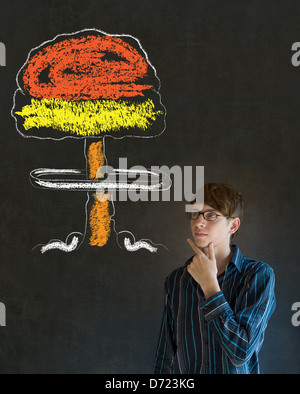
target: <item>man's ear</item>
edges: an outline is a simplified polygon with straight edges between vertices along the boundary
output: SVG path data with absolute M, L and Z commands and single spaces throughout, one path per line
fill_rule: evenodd
M 236 233 L 240 226 L 241 222 L 239 218 L 238 217 L 234 217 L 236 218 L 233 218 L 231 222 L 230 229 L 229 233 L 232 234 Z

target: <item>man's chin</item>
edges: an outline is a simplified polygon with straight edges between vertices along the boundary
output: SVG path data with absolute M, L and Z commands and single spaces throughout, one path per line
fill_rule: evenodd
M 194 237 L 194 241 L 197 246 L 201 249 L 207 249 L 209 245 L 210 242 L 207 240 L 197 238 L 199 237 Z

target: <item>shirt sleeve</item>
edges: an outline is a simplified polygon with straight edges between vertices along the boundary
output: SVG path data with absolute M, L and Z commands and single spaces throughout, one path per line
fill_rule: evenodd
M 165 283 L 165 301 L 163 317 L 161 326 L 159 339 L 156 354 L 153 370 L 154 374 L 169 374 L 173 373 L 173 367 L 174 359 L 176 351 L 175 336 L 173 326 L 173 321 L 172 314 L 170 306 L 170 298 L 167 283 Z
M 243 289 L 238 297 L 239 310 L 233 311 L 226 299 L 222 291 L 215 294 L 204 302 L 200 308 L 203 312 L 205 320 L 209 323 L 209 327 L 214 333 L 218 342 L 224 350 L 231 361 L 236 366 L 242 365 L 250 359 L 254 351 L 259 351 L 262 344 L 265 329 L 270 318 L 275 308 L 275 298 L 274 291 L 275 277 L 272 269 L 265 264 L 255 269 L 257 270 L 248 279 L 246 278 Z

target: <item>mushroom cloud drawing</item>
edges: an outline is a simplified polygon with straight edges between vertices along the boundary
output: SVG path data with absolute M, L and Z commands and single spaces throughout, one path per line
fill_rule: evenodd
M 44 168 L 33 170 L 30 175 L 33 184 L 44 189 L 78 191 L 88 192 L 86 226 L 84 234 L 74 232 L 68 236 L 66 242 L 53 240 L 41 247 L 41 253 L 53 249 L 59 249 L 68 252 L 77 249 L 86 237 L 90 246 L 102 247 L 106 244 L 111 234 L 113 221 L 109 210 L 113 202 L 101 170 L 107 164 L 104 152 L 104 139 L 108 136 L 115 138 L 131 137 L 150 138 L 160 135 L 165 129 L 166 110 L 162 103 L 159 91 L 160 83 L 156 73 L 139 41 L 130 35 L 111 35 L 96 29 L 86 29 L 73 33 L 61 34 L 31 50 L 25 63 L 17 74 L 17 89 L 14 95 L 12 113 L 16 123 L 16 128 L 23 137 L 30 138 L 61 140 L 67 138 L 83 139 L 86 162 L 86 170 L 68 169 L 54 169 Z M 132 233 L 133 244 L 128 237 L 124 239 L 124 247 L 131 252 L 144 247 L 152 252 L 158 249 L 146 240 L 136 241 Z M 130 189 L 130 184 L 116 184 L 115 188 Z M 161 189 L 165 186 L 159 180 L 154 187 Z M 83 236 L 80 244 L 78 234 Z M 97 192 L 102 189 L 102 198 Z

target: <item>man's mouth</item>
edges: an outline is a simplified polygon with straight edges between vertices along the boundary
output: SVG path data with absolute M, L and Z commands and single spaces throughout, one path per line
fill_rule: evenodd
M 195 237 L 200 237 L 198 238 L 204 237 L 208 235 L 207 233 L 200 232 L 196 232 L 194 233 Z

